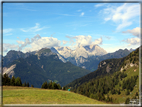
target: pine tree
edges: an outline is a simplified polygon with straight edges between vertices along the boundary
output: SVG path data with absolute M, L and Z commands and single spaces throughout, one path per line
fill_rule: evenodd
M 27 83 L 27 87 L 29 87 L 29 83 Z
M 10 85 L 10 77 L 9 79 L 8 74 L 5 73 L 2 79 L 2 85 Z
M 126 93 L 124 94 L 129 95 L 130 94 L 129 90 L 126 89 Z
M 11 83 L 12 86 L 15 86 L 15 78 L 16 77 L 12 76 Z
M 94 95 L 92 94 L 90 94 L 90 98 L 93 98 L 94 100 Z
M 22 86 L 22 83 L 20 77 L 17 77 L 15 80 L 15 85 L 18 86 Z
M 47 81 L 45 81 L 42 85 L 41 89 L 42 88 L 47 89 L 48 88 Z
M 52 80 L 48 85 L 49 89 L 52 89 Z
M 54 81 L 52 84 L 52 89 L 58 89 L 58 87 L 56 83 Z
M 27 85 L 26 81 L 24 84 L 24 87 L 28 86 Z
M 63 90 L 66 90 L 65 86 L 64 88 L 63 86 Z
M 118 93 L 119 96 L 121 93 L 119 88 Z
M 109 102 L 110 100 L 109 95 L 107 95 L 107 97 L 106 101 Z
M 129 104 L 130 102 L 130 98 L 129 97 L 125 100 L 125 104 Z
M 58 82 L 57 86 L 58 88 L 56 89 L 62 89 L 62 88 Z

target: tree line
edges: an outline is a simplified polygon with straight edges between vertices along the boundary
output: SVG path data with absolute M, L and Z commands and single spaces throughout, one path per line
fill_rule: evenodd
M 123 78 L 127 77 L 127 74 L 124 72 L 118 72 L 114 73 L 114 74 L 110 76 L 106 76 L 101 78 L 93 79 L 88 82 L 85 83 L 79 86 L 79 87 L 72 90 L 70 91 L 74 91 L 73 92 L 81 94 L 94 99 L 100 100 L 101 101 L 112 102 L 116 99 L 114 99 L 108 95 L 111 94 L 116 94 L 120 95 L 122 90 L 125 89 L 127 89 L 126 91 L 126 95 L 128 95 L 128 94 L 127 90 L 129 91 L 129 92 L 133 90 L 134 85 L 136 84 L 136 79 L 137 81 L 138 76 L 131 76 L 133 77 L 126 79 L 128 80 L 123 80 Z M 119 85 L 119 88 L 117 89 L 114 87 L 117 85 Z M 120 83 L 121 79 L 123 81 L 122 84 Z M 121 88 L 122 86 L 122 89 Z
M 29 83 L 27 82 L 26 84 L 26 82 L 22 84 L 21 78 L 19 77 L 15 78 L 13 75 L 11 79 L 8 75 L 8 74 L 5 73 L 2 77 L 2 85 L 13 86 L 18 86 L 29 87 Z M 32 84 L 31 87 L 34 87 Z
M 23 85 L 20 77 L 15 78 L 13 75 L 11 79 L 8 75 L 8 74 L 5 73 L 2 77 L 2 85 L 5 86 L 3 85 L 12 86 L 18 86 L 29 87 L 29 82 L 25 83 L 27 82 L 24 82 Z M 62 89 L 62 86 L 61 88 L 60 84 L 58 84 L 54 82 L 50 81 L 52 82 L 47 83 L 47 81 L 46 81 L 42 84 L 41 88 L 46 89 Z M 63 90 L 67 90 L 65 89 L 67 88 L 63 87 Z M 31 87 L 34 87 L 32 84 Z
M 44 83 L 43 83 L 41 88 L 46 89 L 62 89 L 62 87 L 60 86 L 61 85 L 54 82 L 50 81 L 48 84 L 46 80 Z M 65 90 L 65 86 L 63 89 Z

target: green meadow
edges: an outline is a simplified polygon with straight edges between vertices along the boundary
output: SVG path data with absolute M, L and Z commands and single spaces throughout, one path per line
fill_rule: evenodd
M 104 102 L 98 101 L 87 97 L 79 94 L 68 91 L 59 90 L 43 89 L 27 87 L 8 86 L 3 86 L 3 104 L 107 104 Z

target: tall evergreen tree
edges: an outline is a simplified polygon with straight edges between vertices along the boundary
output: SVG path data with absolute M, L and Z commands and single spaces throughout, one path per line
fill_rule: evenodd
M 22 83 L 20 77 L 17 77 L 15 80 L 15 85 L 18 86 L 22 86 Z
M 27 83 L 27 87 L 29 87 L 29 83 Z
M 59 85 L 61 84 L 57 84 L 58 89 L 62 89 L 63 88 Z
M 125 100 L 125 104 L 129 104 L 130 102 L 130 98 L 129 97 Z
M 45 81 L 42 85 L 41 89 L 42 88 L 47 89 L 48 88 L 47 81 Z
M 11 83 L 12 86 L 15 86 L 15 78 L 16 77 L 12 76 Z

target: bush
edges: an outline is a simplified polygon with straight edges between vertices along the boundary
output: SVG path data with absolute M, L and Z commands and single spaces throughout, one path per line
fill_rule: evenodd
M 130 93 L 130 91 L 126 89 L 126 93 L 124 94 L 129 95 Z
M 129 97 L 125 100 L 125 104 L 129 104 L 130 102 L 130 98 Z

